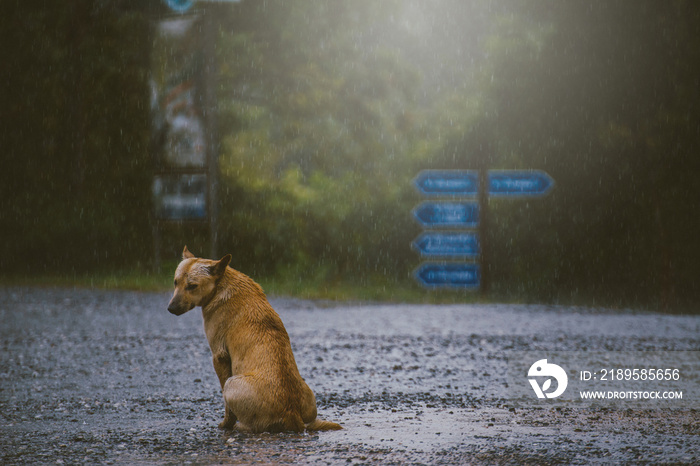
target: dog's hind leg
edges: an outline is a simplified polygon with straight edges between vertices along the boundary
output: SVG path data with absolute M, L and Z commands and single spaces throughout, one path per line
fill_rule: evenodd
M 278 400 L 273 397 L 273 392 L 264 382 L 252 375 L 241 375 L 231 377 L 226 381 L 223 392 L 226 408 L 238 418 L 237 428 L 244 431 L 261 432 L 266 431 L 270 432 L 293 431 L 302 432 L 305 426 L 299 413 L 291 411 Z
M 223 395 L 227 411 L 236 417 L 239 423 L 237 427 L 241 430 L 259 432 L 265 430 L 270 423 L 268 419 L 271 406 L 261 398 L 262 393 L 255 386 L 255 380 L 252 376 L 240 375 L 229 377 L 224 386 Z

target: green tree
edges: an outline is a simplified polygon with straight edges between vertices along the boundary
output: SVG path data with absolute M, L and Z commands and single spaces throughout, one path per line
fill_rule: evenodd
M 700 198 L 692 173 L 698 172 L 698 99 L 696 81 L 700 36 L 696 27 L 700 10 L 694 2 L 615 1 L 602 3 L 541 1 L 528 3 L 512 2 L 508 10 L 514 13 L 504 18 L 489 44 L 493 56 L 484 85 L 495 118 L 491 121 L 499 141 L 499 152 L 504 162 L 525 167 L 546 169 L 557 181 L 557 189 L 548 199 L 520 206 L 500 204 L 503 242 L 514 231 L 526 229 L 502 254 L 497 265 L 504 283 L 517 284 L 538 299 L 579 295 L 605 302 L 675 304 L 699 298 L 694 278 L 698 275 L 698 242 L 693 239 L 693 200 Z
M 399 230 L 410 221 L 405 196 L 415 169 L 411 154 L 422 137 L 417 117 L 420 111 L 415 98 L 421 77 L 394 48 L 375 44 L 372 31 L 382 26 L 395 6 L 392 2 L 326 3 L 250 2 L 232 11 L 230 32 L 221 33 L 221 117 L 224 135 L 220 169 L 226 186 L 225 231 L 232 232 L 229 243 L 255 246 L 239 248 L 238 255 L 243 262 L 270 270 L 291 265 L 319 270 L 331 275 L 351 271 L 386 268 L 390 264 L 405 260 L 408 241 Z M 396 234 L 401 238 L 401 250 L 397 255 Z

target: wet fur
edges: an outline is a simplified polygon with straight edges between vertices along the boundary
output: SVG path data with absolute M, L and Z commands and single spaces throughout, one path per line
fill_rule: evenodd
M 292 351 L 289 337 L 279 316 L 270 305 L 261 287 L 249 277 L 229 267 L 230 254 L 218 261 L 197 258 L 184 247 L 182 259 L 175 273 L 175 291 L 167 309 L 173 314 L 180 315 L 201 305 L 205 332 L 213 357 L 213 366 L 221 384 L 225 405 L 225 416 L 219 427 L 261 432 L 317 430 L 336 430 L 342 428 L 338 424 L 317 419 L 315 396 L 300 375 Z

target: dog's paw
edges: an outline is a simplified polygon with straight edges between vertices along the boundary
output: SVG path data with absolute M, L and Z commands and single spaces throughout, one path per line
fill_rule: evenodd
M 234 418 L 232 419 L 227 417 L 220 423 L 218 427 L 221 429 L 233 430 L 236 423 L 236 419 Z

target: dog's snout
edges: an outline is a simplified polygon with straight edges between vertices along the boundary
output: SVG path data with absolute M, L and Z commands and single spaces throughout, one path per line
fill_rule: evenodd
M 182 314 L 183 310 L 182 309 L 183 307 L 180 301 L 174 297 L 173 298 L 169 303 L 167 309 L 171 314 L 178 315 Z
M 181 315 L 194 308 L 196 306 L 192 303 L 188 302 L 180 297 L 176 295 L 171 300 L 168 305 L 167 310 L 172 314 L 177 316 Z

